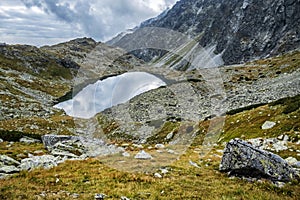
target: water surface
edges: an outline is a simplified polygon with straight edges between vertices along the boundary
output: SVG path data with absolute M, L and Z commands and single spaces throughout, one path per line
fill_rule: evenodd
M 87 86 L 83 89 L 70 100 L 60 103 L 54 106 L 54 107 L 62 109 L 66 112 L 67 115 L 80 118 L 85 118 L 87 119 L 92 117 L 96 114 L 106 109 L 119 104 L 124 103 L 128 101 L 134 97 L 147 91 L 161 87 L 166 85 L 166 83 L 157 77 L 151 74 L 144 72 L 129 72 L 118 76 L 112 77 L 106 79 Z

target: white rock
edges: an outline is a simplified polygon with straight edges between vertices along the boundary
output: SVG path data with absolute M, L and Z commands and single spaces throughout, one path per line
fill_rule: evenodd
M 162 175 L 158 174 L 160 173 L 156 173 L 155 172 L 154 177 L 158 178 L 162 178 Z
M 264 130 L 270 129 L 274 127 L 276 124 L 275 122 L 270 121 L 266 121 L 262 126 L 261 128 Z
M 130 199 L 124 196 L 123 197 L 122 195 L 121 200 L 130 200 Z
M 289 157 L 285 159 L 289 164 L 293 166 L 298 162 L 296 158 L 292 157 Z
M 169 171 L 166 169 L 162 169 L 164 168 L 160 169 L 162 174 L 167 174 Z
M 4 142 L 0 137 L 0 143 Z
M 146 160 L 153 159 L 153 157 L 149 154 L 147 153 L 143 150 L 141 151 L 137 154 L 136 155 L 134 158 L 137 159 Z
M 170 133 L 166 136 L 166 140 L 169 140 L 173 138 L 174 137 L 174 133 L 172 132 Z
M 289 141 L 289 136 L 288 135 L 284 135 L 283 141 L 287 141 L 285 142 Z
M 123 152 L 122 155 L 124 157 L 130 157 L 131 156 L 130 153 L 126 152 Z
M 132 146 L 139 149 L 143 149 L 144 148 L 143 145 L 139 144 L 133 144 Z
M 160 149 L 164 149 L 165 147 L 165 145 L 161 144 L 157 144 L 156 143 L 155 148 Z
M 105 198 L 106 197 L 108 196 L 104 194 L 95 194 L 94 198 L 97 200 L 101 200 Z
M 198 166 L 199 165 L 194 162 L 190 160 L 189 162 L 191 166 L 193 166 L 197 168 L 201 168 Z
M 166 151 L 171 154 L 175 154 L 177 153 L 173 150 L 169 149 Z
M 284 135 L 281 135 L 277 137 L 279 140 L 283 140 Z
M 282 188 L 286 185 L 285 184 L 284 182 L 276 182 L 275 185 L 276 186 L 280 188 Z

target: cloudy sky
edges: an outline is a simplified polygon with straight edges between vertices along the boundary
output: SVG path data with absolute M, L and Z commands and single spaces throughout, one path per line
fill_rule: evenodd
M 174 5 L 177 0 L 0 0 L 0 41 L 11 44 L 22 43 L 41 46 L 47 44 L 53 44 L 75 38 L 84 36 L 91 37 L 99 41 L 105 41 L 122 31 L 134 27 L 144 20 L 156 16 L 168 7 Z

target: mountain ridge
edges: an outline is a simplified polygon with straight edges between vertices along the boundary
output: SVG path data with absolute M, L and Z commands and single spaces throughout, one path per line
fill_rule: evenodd
M 205 47 L 216 46 L 214 52 L 216 55 L 221 54 L 224 61 L 225 65 L 242 63 L 257 59 L 273 56 L 292 50 L 299 49 L 300 45 L 300 0 L 289 0 L 283 1 L 279 0 L 271 1 L 248 0 L 240 1 L 236 0 L 232 1 L 226 0 L 210 0 L 206 1 L 196 0 L 189 1 L 185 0 L 180 0 L 166 14 L 156 20 L 151 21 L 140 28 L 149 27 L 157 27 L 169 29 L 176 31 L 195 37 L 200 34 L 204 35 L 199 40 L 199 46 Z M 122 40 L 130 38 L 132 42 L 137 40 L 135 34 L 136 30 L 133 34 L 126 35 L 113 45 L 117 46 L 122 43 Z

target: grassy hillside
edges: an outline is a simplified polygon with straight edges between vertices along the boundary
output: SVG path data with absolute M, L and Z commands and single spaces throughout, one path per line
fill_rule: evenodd
M 37 199 L 41 198 L 50 199 L 73 199 L 74 193 L 79 194 L 79 199 L 93 199 L 95 193 L 103 193 L 107 195 L 107 199 L 119 199 L 123 196 L 133 199 L 254 199 L 298 199 L 300 192 L 300 184 L 297 182 L 286 184 L 283 188 L 279 188 L 266 181 L 250 183 L 245 180 L 233 179 L 229 179 L 227 175 L 219 172 L 218 169 L 221 158 L 221 154 L 219 150 L 223 149 L 222 143 L 236 137 L 244 138 L 244 139 L 260 137 L 267 138 L 276 137 L 282 134 L 289 135 L 291 139 L 288 146 L 295 151 L 284 151 L 279 154 L 285 158 L 291 156 L 300 159 L 296 151 L 300 149 L 300 145 L 295 143 L 300 139 L 299 126 L 299 118 L 300 111 L 299 107 L 286 114 L 286 109 L 292 105 L 290 102 L 299 103 L 299 96 L 292 98 L 283 99 L 279 101 L 252 109 L 239 112 L 226 116 L 226 122 L 218 145 L 213 148 L 205 157 L 200 157 L 199 153 L 202 147 L 201 142 L 204 135 L 198 135 L 189 149 L 175 162 L 164 167 L 170 171 L 163 176 L 163 178 L 155 178 L 152 172 L 134 173 L 130 173 L 108 166 L 105 161 L 110 158 L 101 158 L 89 159 L 86 161 L 67 162 L 49 170 L 38 169 L 31 172 L 22 172 L 6 180 L 0 180 L 0 197 L 3 199 Z M 17 158 L 16 153 L 21 153 L 25 151 L 34 154 L 35 150 L 43 149 L 40 145 L 35 145 L 25 146 L 19 143 L 15 143 L 11 148 L 6 148 L 7 142 L 1 144 L 0 149 L 0 154 L 7 154 Z M 262 130 L 261 125 L 267 120 L 279 122 L 274 128 L 267 130 Z M 200 130 L 207 128 L 210 121 L 208 120 L 199 123 Z M 199 168 L 189 165 L 190 160 L 197 163 Z M 154 154 L 154 150 L 147 150 Z M 131 153 L 137 152 L 134 148 Z M 156 170 L 160 173 L 160 169 Z

